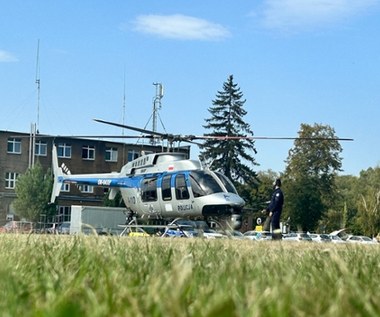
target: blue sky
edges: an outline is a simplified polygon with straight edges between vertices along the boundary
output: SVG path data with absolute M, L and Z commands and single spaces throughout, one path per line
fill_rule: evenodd
M 341 142 L 344 174 L 358 175 L 360 171 L 380 165 L 379 126 L 380 108 L 380 0 L 268 0 L 248 1 L 238 0 L 148 1 L 142 0 L 88 1 L 0 0 L 0 130 L 29 132 L 31 122 L 39 122 L 40 133 L 61 135 L 96 134 L 121 134 L 120 129 L 93 122 L 93 118 L 122 122 L 130 125 L 152 129 L 151 113 L 156 81 L 164 84 L 164 95 L 159 116 L 158 130 L 163 132 L 201 135 L 207 132 L 202 126 L 209 115 L 208 108 L 230 74 L 246 98 L 245 108 L 248 113 L 244 120 L 250 124 L 256 136 L 297 136 L 301 124 L 326 124 L 334 128 L 337 136 L 354 138 L 355 142 Z M 256 170 L 283 171 L 292 141 L 257 141 Z M 40 103 L 37 102 L 37 86 L 35 82 L 37 73 L 40 80 Z M 199 152 L 192 145 L 193 157 Z M 39 41 L 39 62 L 37 67 L 37 51 Z

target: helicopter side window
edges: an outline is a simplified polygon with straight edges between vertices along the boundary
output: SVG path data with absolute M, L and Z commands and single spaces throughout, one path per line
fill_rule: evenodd
M 175 186 L 176 198 L 179 200 L 185 199 L 189 199 L 190 198 L 188 189 L 186 183 L 185 176 L 186 175 L 180 174 L 176 176 L 175 182 Z
M 155 178 L 150 177 L 152 178 L 147 178 L 143 179 L 141 189 L 141 193 L 142 201 L 146 202 L 149 201 L 156 201 L 157 199 L 157 178 L 153 177 Z
M 190 174 L 194 181 L 192 182 L 192 188 L 193 192 L 198 192 L 196 193 L 203 196 L 205 195 L 209 195 L 215 193 L 223 192 L 223 190 L 214 177 L 214 176 L 209 173 L 205 171 L 191 171 L 191 174 Z
M 215 173 L 221 181 L 225 187 L 227 191 L 228 192 L 232 193 L 237 194 L 237 190 L 236 189 L 230 180 L 223 174 L 219 172 L 215 172 Z
M 167 175 L 163 177 L 162 182 L 161 188 L 162 192 L 162 198 L 164 201 L 168 201 L 172 199 L 171 188 L 171 175 Z

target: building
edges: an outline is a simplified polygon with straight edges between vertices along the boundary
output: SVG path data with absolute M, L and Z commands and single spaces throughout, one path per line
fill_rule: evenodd
M 28 133 L 24 133 L 8 131 L 0 131 L 0 176 L 2 180 L 0 184 L 0 226 L 16 217 L 11 203 L 16 198 L 15 189 L 18 176 L 22 174 L 37 161 L 41 164 L 46 171 L 52 167 L 52 146 L 56 144 L 59 164 L 64 163 L 72 172 L 77 174 L 119 172 L 124 164 L 140 156 L 143 151 L 147 153 L 162 152 L 163 148 L 161 145 L 137 144 L 130 144 L 86 138 L 66 137 L 43 135 L 38 135 L 34 137 Z M 102 206 L 105 195 L 105 189 L 89 186 L 80 186 L 65 184 L 57 201 L 57 209 L 56 222 L 70 221 L 71 205 Z M 190 147 L 186 146 L 178 149 L 190 155 Z

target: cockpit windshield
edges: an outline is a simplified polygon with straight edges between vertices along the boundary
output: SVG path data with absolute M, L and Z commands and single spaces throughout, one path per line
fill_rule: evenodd
M 212 194 L 214 193 L 223 192 L 223 190 L 216 180 L 213 176 L 213 175 L 209 173 L 206 171 L 201 171 L 197 170 L 195 171 L 191 171 L 190 176 L 191 187 L 194 195 L 194 197 L 199 197 Z
M 237 194 L 237 190 L 236 189 L 232 183 L 226 176 L 219 172 L 215 172 L 215 173 L 221 181 L 225 187 L 228 192 L 232 193 Z

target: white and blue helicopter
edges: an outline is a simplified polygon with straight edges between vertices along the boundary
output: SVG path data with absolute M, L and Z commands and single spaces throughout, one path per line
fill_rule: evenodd
M 240 197 L 231 181 L 221 173 L 209 170 L 201 165 L 200 161 L 187 159 L 187 154 L 179 152 L 164 152 L 144 155 L 124 165 L 119 173 L 71 174 L 65 166 L 59 166 L 56 148 L 53 145 L 53 160 L 54 182 L 51 199 L 53 203 L 59 194 L 64 183 L 105 187 L 110 189 L 109 198 L 113 200 L 119 190 L 126 207 L 129 220 L 147 220 L 162 219 L 170 221 L 177 218 L 214 220 L 219 223 L 226 223 L 233 228 L 240 228 L 242 212 L 245 204 L 244 200 Z M 178 141 L 184 141 L 194 143 L 193 140 L 209 137 L 184 136 L 165 134 L 96 119 L 96 121 L 150 134 L 147 137 L 166 139 L 171 143 Z

